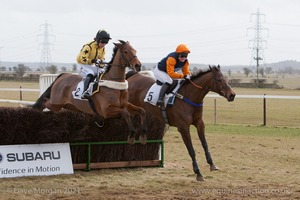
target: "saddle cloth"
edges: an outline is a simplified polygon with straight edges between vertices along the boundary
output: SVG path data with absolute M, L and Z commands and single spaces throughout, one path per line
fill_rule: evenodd
M 100 86 L 104 86 L 110 88 L 118 90 L 124 90 L 128 89 L 128 83 L 127 81 L 123 82 L 118 82 L 106 80 L 99 80 L 98 82 L 94 81 L 90 83 L 88 89 L 87 89 L 90 94 L 93 94 L 98 92 Z M 86 99 L 81 99 L 81 96 L 84 91 L 83 92 L 84 84 L 84 79 L 78 83 L 78 84 L 75 90 L 76 91 L 72 91 L 72 95 L 74 99 L 83 100 L 88 100 Z
M 74 99 L 82 100 L 86 100 L 87 102 L 87 99 L 81 99 L 82 94 L 84 91 L 83 92 L 84 84 L 84 78 L 83 80 L 79 82 L 75 90 L 76 91 L 72 91 L 72 95 Z M 88 87 L 89 93 L 91 93 L 91 88 L 93 87 L 90 87 L 90 86 L 94 84 L 94 82 L 90 83 L 90 84 L 89 89 Z
M 151 104 L 155 106 L 156 106 L 159 96 L 159 95 L 162 85 L 159 85 L 155 82 L 150 88 L 147 93 L 143 101 Z M 172 91 L 168 91 L 168 94 L 165 94 L 164 99 L 164 105 L 172 105 L 174 104 L 175 96 L 174 94 L 177 92 L 181 85 L 181 81 L 183 80 L 179 80 L 176 85 L 177 86 L 173 87 Z

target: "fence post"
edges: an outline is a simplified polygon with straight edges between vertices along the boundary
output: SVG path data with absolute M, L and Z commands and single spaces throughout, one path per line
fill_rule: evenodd
M 22 101 L 22 87 L 20 85 L 20 101 Z
M 216 124 L 216 115 L 217 117 L 216 108 L 216 99 L 214 99 L 214 124 Z
M 263 99 L 263 125 L 266 126 L 266 94 L 264 94 Z

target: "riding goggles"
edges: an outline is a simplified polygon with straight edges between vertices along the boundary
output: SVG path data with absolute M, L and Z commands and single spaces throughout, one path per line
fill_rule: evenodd
M 188 54 L 186 53 L 182 53 L 178 55 L 180 56 L 179 57 L 183 58 L 187 58 Z
M 107 44 L 109 40 L 101 40 L 98 42 L 105 44 Z

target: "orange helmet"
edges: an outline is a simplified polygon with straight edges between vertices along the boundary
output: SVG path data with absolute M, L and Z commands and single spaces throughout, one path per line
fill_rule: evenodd
M 176 53 L 184 53 L 182 52 L 186 53 L 190 53 L 190 51 L 186 44 L 179 44 L 176 49 Z

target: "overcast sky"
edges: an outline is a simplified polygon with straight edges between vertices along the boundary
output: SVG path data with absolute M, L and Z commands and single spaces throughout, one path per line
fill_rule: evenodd
M 142 63 L 159 61 L 170 52 L 174 51 L 177 45 L 181 43 L 186 43 L 191 51 L 189 58 L 190 63 L 233 65 L 241 64 L 246 65 L 255 64 L 250 46 L 254 44 L 250 41 L 255 38 L 256 13 L 258 9 L 261 14 L 262 37 L 264 41 L 264 62 L 271 63 L 286 60 L 300 60 L 300 0 L 294 0 L 165 0 L 50 0 L 0 0 L 0 61 L 40 62 L 42 54 L 45 24 L 49 23 L 49 43 L 51 43 L 50 53 L 52 62 L 76 63 L 76 57 L 83 44 L 93 40 L 97 31 L 103 28 L 110 32 L 113 43 L 120 39 L 129 41 L 136 50 L 138 56 Z M 106 60 L 110 61 L 113 45 L 111 41 L 107 46 Z

